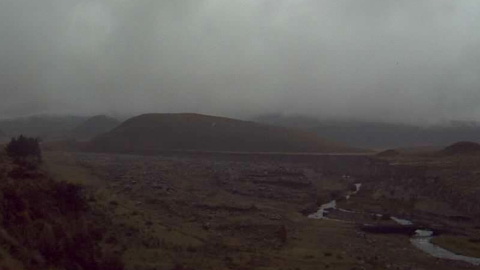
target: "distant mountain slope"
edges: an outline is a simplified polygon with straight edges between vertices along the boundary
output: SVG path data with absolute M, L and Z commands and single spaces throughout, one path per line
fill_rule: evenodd
M 265 115 L 252 119 L 256 122 L 281 126 L 297 128 L 312 132 L 323 138 L 340 142 L 356 147 L 367 148 L 375 148 L 379 149 L 416 146 L 445 146 L 460 141 L 469 141 L 480 142 L 480 124 L 473 122 L 465 122 L 457 121 L 442 125 L 423 127 L 413 125 L 377 122 L 347 121 L 319 120 L 311 117 L 295 116 L 271 115 Z
M 376 154 L 376 156 L 381 157 L 395 157 L 399 155 L 400 153 L 396 150 L 392 149 L 388 149 L 386 150 Z
M 352 152 L 357 150 L 338 143 L 334 143 L 322 140 L 312 133 L 233 119 L 196 114 L 184 113 L 180 114 L 145 114 L 129 119 L 113 130 L 92 140 L 89 146 L 89 150 L 103 152 L 116 152 L 139 153 L 145 154 L 168 150 L 209 151 L 261 152 Z
M 118 120 L 104 115 L 98 115 L 88 119 L 76 127 L 70 132 L 69 137 L 76 139 L 83 140 L 88 140 L 93 138 L 99 135 L 110 131 L 121 123 Z
M 458 142 L 447 147 L 442 150 L 442 153 L 446 155 L 476 155 L 480 154 L 480 144 L 474 142 L 470 142 L 464 141 L 462 142 Z
M 8 137 L 13 137 L 22 134 L 31 137 L 40 137 L 44 140 L 56 139 L 63 136 L 88 118 L 81 116 L 45 116 L 42 115 L 38 116 L 34 116 L 0 120 L 0 129 L 4 131 Z
M 4 133 L 1 129 L 0 132 L 0 144 L 6 143 L 9 139 L 6 133 Z M 1 149 L 1 145 L 0 147 Z

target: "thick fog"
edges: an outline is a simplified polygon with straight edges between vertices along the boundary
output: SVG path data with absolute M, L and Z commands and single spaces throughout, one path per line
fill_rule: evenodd
M 480 120 L 480 0 L 177 0 L 0 0 L 0 116 L 5 117 L 42 113 L 74 113 L 85 114 L 108 113 L 136 114 L 146 112 L 195 112 L 244 118 L 266 113 L 306 114 L 312 116 L 410 122 L 453 120 Z

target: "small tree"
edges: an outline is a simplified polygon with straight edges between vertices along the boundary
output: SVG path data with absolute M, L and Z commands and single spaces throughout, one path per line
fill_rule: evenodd
M 40 163 L 42 160 L 40 145 L 40 140 L 37 138 L 31 138 L 21 135 L 17 138 L 13 138 L 6 147 L 6 151 L 8 156 L 15 159 L 25 159 L 30 156 L 35 157 Z

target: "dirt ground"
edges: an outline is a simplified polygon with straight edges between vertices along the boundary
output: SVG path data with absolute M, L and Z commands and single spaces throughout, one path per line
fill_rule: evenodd
M 378 218 L 375 214 L 387 216 L 394 215 L 449 229 L 447 236 L 455 238 L 461 231 L 463 239 L 473 239 L 478 232 L 476 209 L 468 203 L 458 204 L 458 195 L 448 188 L 457 165 L 435 167 L 431 165 L 428 170 L 418 169 L 418 164 L 431 164 L 423 160 L 416 162 L 401 160 L 379 160 L 366 156 L 307 156 L 287 157 L 279 156 L 191 155 L 145 156 L 52 152 L 46 152 L 45 157 L 47 168 L 59 178 L 85 185 L 85 193 L 92 209 L 101 223 L 106 215 L 104 228 L 107 233 L 103 243 L 122 256 L 128 269 L 395 269 L 476 269 L 473 265 L 461 262 L 437 259 L 416 249 L 409 241 L 410 235 L 369 233 L 362 229 L 363 225 L 395 226 L 394 222 L 386 218 Z M 336 220 L 314 220 L 306 217 L 321 205 L 335 199 L 340 199 L 353 190 L 355 183 L 362 183 L 362 189 L 348 200 L 338 200 L 339 207 L 356 213 L 352 214 L 332 210 L 328 217 Z M 470 255 L 478 249 L 478 243 L 469 242 L 472 247 L 466 252 L 455 240 L 443 241 L 445 245 L 456 245 L 456 251 Z M 473 165 L 467 171 L 474 174 L 455 178 L 471 184 L 475 171 Z M 478 194 L 470 188 L 468 196 Z M 463 192 L 462 184 L 454 187 Z

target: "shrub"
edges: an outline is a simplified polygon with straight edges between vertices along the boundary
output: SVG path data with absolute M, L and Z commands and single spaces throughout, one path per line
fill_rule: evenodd
M 19 167 L 15 168 L 8 173 L 8 177 L 12 178 L 13 179 L 25 179 L 32 178 L 32 179 L 38 176 L 38 173 L 34 171 L 29 171 L 24 167 Z
M 386 220 L 390 220 L 391 219 L 391 215 L 389 214 L 384 214 L 380 217 L 382 218 L 380 219 L 385 221 Z
M 87 204 L 85 200 L 82 195 L 81 186 L 65 182 L 57 182 L 53 187 L 53 193 L 57 201 L 57 205 L 61 212 L 65 214 L 72 213 L 77 213 L 86 210 Z
M 31 156 L 37 159 L 37 161 L 41 162 L 42 158 L 40 146 L 40 140 L 37 138 L 31 138 L 21 135 L 17 138 L 13 138 L 6 147 L 6 151 L 8 156 L 14 159 L 25 159 L 30 156 Z

